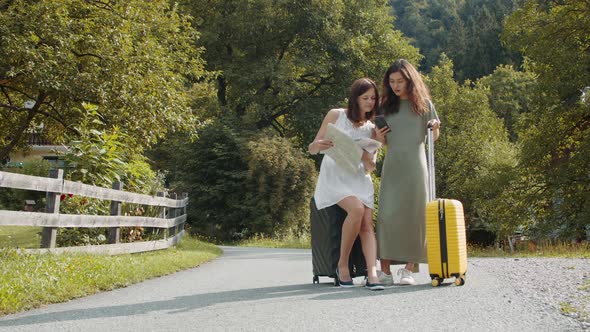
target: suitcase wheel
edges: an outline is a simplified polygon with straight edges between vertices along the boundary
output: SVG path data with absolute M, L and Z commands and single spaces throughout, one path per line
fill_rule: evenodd
M 461 277 L 455 279 L 455 285 L 459 286 L 463 286 L 465 283 L 465 276 L 461 276 Z
M 339 279 L 336 277 L 334 279 L 334 285 L 335 287 L 339 287 L 340 285 Z
M 434 277 L 433 279 L 432 277 L 431 284 L 433 287 L 437 287 L 441 285 L 443 281 L 443 279 L 442 278 Z
M 315 275 L 313 277 L 313 284 L 317 284 L 315 283 L 319 284 L 319 276 Z

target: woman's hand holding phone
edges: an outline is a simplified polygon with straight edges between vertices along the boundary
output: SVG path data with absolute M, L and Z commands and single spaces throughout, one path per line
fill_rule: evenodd
M 375 117 L 375 123 L 377 128 L 375 128 L 375 139 L 383 144 L 386 144 L 386 134 L 391 130 L 385 119 L 384 115 L 379 115 Z
M 377 115 L 375 118 L 375 123 L 378 129 L 382 129 L 385 127 L 389 127 L 387 121 L 386 121 L 384 116 L 382 115 Z

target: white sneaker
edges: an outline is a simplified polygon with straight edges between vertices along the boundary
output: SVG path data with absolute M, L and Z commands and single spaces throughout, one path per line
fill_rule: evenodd
M 377 275 L 379 279 L 379 282 L 384 286 L 391 286 L 394 284 L 393 277 L 391 274 L 387 274 L 382 271 L 377 271 Z
M 401 285 L 416 285 L 416 282 L 412 276 L 412 272 L 404 268 L 397 270 L 397 276 L 401 275 L 400 284 Z

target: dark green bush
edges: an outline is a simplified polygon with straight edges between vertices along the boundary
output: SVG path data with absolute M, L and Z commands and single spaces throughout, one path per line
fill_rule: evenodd
M 45 192 L 6 188 L 2 188 L 0 191 L 0 209 L 18 211 L 23 210 L 25 205 L 25 200 L 31 200 L 36 201 L 32 211 L 44 211 L 45 207 L 45 200 L 46 194 Z M 25 164 L 25 166 L 21 168 L 14 168 L 0 169 L 4 171 L 17 173 L 35 176 L 46 177 L 48 176 L 51 165 L 48 161 L 42 160 L 37 160 Z
M 313 161 L 305 156 L 286 139 L 274 136 L 267 136 L 260 134 L 250 138 L 245 146 L 245 157 L 248 162 L 247 191 L 245 201 L 250 209 L 250 220 L 247 226 L 251 234 L 260 234 L 272 236 L 279 236 L 289 232 L 297 234 L 308 231 L 309 202 L 313 193 L 316 180 L 316 173 Z
M 174 178 L 179 191 L 189 192 L 188 221 L 195 233 L 217 241 L 233 241 L 246 239 L 254 235 L 279 236 L 288 233 L 298 233 L 307 231 L 309 199 L 313 193 L 316 177 L 316 173 L 313 162 L 287 140 L 270 134 L 254 134 L 242 131 L 237 131 L 221 123 L 212 123 L 203 128 L 199 133 L 199 139 L 192 143 L 176 144 Z

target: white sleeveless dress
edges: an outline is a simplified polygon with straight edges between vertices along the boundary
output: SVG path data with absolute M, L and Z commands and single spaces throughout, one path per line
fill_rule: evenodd
M 339 166 L 331 157 L 324 155 L 321 165 L 314 196 L 315 202 L 318 209 L 322 209 L 338 203 L 344 198 L 350 196 L 354 196 L 363 202 L 364 205 L 372 209 L 374 208 L 374 188 L 370 174 L 366 174 L 362 162 L 358 164 L 357 172 L 354 174 Z M 355 128 L 352 122 L 347 117 L 344 109 L 338 109 L 338 118 L 334 125 L 338 128 L 344 131 L 354 139 L 366 138 L 370 138 L 375 125 L 368 120 L 362 127 Z

